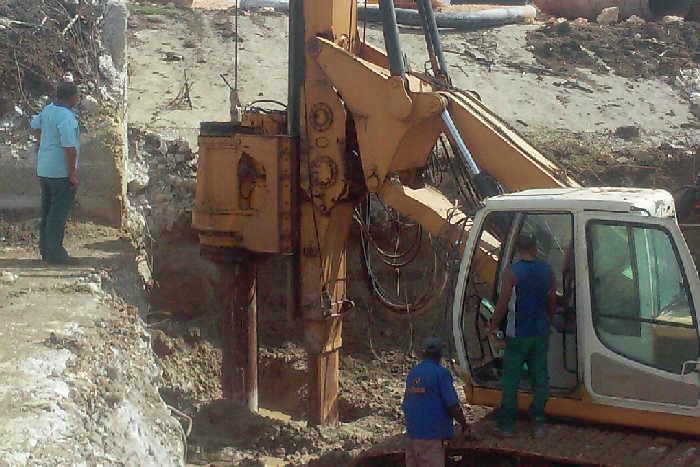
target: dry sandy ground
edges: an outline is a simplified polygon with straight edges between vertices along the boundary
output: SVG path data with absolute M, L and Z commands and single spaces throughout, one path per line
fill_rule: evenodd
M 531 51 L 526 49 L 528 33 L 541 25 L 513 25 L 478 32 L 442 34 L 455 86 L 477 91 L 485 103 L 521 132 L 538 140 L 559 131 L 600 136 L 608 135 L 620 126 L 635 125 L 641 128 L 644 145 L 653 146 L 665 141 L 685 140 L 697 132 L 681 126 L 692 120 L 687 101 L 676 88 L 659 79 L 637 80 L 611 74 L 601 75 L 581 69 L 575 81 L 582 89 L 560 76 L 542 73 Z M 172 127 L 193 141 L 199 121 L 227 119 L 228 115 L 228 88 L 219 75 L 224 73 L 232 83 L 234 71 L 233 15 L 225 11 L 197 13 L 172 12 L 172 16 L 132 17 L 130 64 L 131 82 L 129 106 L 132 125 L 149 125 L 153 127 Z M 285 100 L 287 83 L 287 16 L 275 14 L 241 15 L 239 19 L 240 54 L 239 59 L 239 82 L 241 101 L 247 102 L 260 98 Z M 416 70 L 422 70 L 426 55 L 422 34 L 410 28 L 402 30 L 403 46 Z M 168 106 L 183 86 L 185 70 L 189 77 L 193 109 Z M 381 30 L 369 24 L 366 34 L 369 42 L 382 46 Z M 163 61 L 167 51 L 182 55 L 182 61 Z
M 224 9 L 228 9 L 236 6 L 237 2 L 236 0 L 194 0 L 192 8 L 201 9 L 213 10 Z
M 90 224 L 71 225 L 66 242 L 70 252 L 80 260 L 72 266 L 49 266 L 37 259 L 33 222 L 27 223 L 0 224 L 0 270 L 6 274 L 0 284 L 0 368 L 4 379 L 0 391 L 0 465 L 181 465 L 184 453 L 181 428 L 159 396 L 160 372 L 150 346 L 150 338 L 136 308 L 143 301 L 134 269 L 134 254 L 129 242 L 115 230 Z
M 234 83 L 234 54 L 235 36 L 232 16 L 224 11 L 188 14 L 171 9 L 171 16 L 133 16 L 129 19 L 131 28 L 129 62 L 130 75 L 129 106 L 130 125 L 159 129 L 162 134 L 185 137 L 195 148 L 199 121 L 227 120 L 229 116 L 229 87 L 220 75 L 224 74 L 230 85 Z M 241 15 L 239 19 L 240 44 L 239 67 L 239 84 L 241 100 L 246 103 L 256 99 L 286 100 L 287 62 L 286 16 Z M 190 94 L 192 105 L 176 105 L 173 101 L 183 87 L 185 72 L 191 87 Z M 181 55 L 184 60 L 164 61 L 168 52 Z

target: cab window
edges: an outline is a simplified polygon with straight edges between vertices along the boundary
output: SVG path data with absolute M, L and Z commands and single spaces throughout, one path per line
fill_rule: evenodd
M 565 213 L 527 213 L 524 218 L 520 233 L 533 236 L 537 239 L 539 256 L 544 261 L 548 263 L 554 272 L 557 291 L 560 296 L 565 293 L 565 277 L 568 272 L 573 273 L 573 219 L 571 214 Z
M 609 349 L 630 359 L 667 371 L 680 374 L 684 362 L 698 359 L 699 348 L 697 326 L 693 305 L 680 260 L 668 232 L 659 227 L 637 224 L 594 221 L 587 225 L 587 236 L 593 324 L 599 339 Z

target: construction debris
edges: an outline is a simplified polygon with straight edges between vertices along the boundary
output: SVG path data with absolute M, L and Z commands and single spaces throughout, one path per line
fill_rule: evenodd
M 28 2 L 24 0 L 6 0 L 0 7 L 0 16 L 3 20 L 0 30 L 0 81 L 4 84 L 0 93 L 0 118 L 15 110 L 16 105 L 28 115 L 39 110 L 44 102 L 40 98 L 51 94 L 55 85 L 68 72 L 74 76 L 76 82 L 85 86 L 89 93 L 99 95 L 97 87 L 104 80 L 100 73 L 100 43 L 97 32 L 102 16 L 101 4 L 96 0 L 81 3 L 43 0 Z
M 645 24 L 646 22 L 644 19 L 636 15 L 631 15 L 625 22 L 625 23 L 630 25 L 639 26 Z
M 617 128 L 614 133 L 616 137 L 627 140 L 636 139 L 640 138 L 640 127 L 632 125 L 627 126 L 622 126 Z
M 0 282 L 7 284 L 12 284 L 18 280 L 19 276 L 16 274 L 9 271 L 3 271 L 0 275 Z
M 610 7 L 602 10 L 600 14 L 596 18 L 596 23 L 603 25 L 608 25 L 617 23 L 619 21 L 620 11 L 619 7 Z
M 675 80 L 675 84 L 688 99 L 690 104 L 690 111 L 700 120 L 700 68 L 694 68 L 681 70 Z
M 148 132 L 133 128 L 130 132 L 131 156 L 129 160 L 127 184 L 130 206 L 128 220 L 128 228 L 139 236 L 147 234 L 156 237 L 170 230 L 179 222 L 189 223 L 189 215 L 194 197 L 196 164 L 199 157 L 190 149 L 188 142 L 180 140 L 169 140 L 156 133 Z
M 654 22 L 639 24 L 623 23 L 601 27 L 595 24 L 580 24 L 564 33 L 558 25 L 549 24 L 538 30 L 528 33 L 527 39 L 538 61 L 555 72 L 567 76 L 576 76 L 577 69 L 586 68 L 602 74 L 613 73 L 629 78 L 646 78 L 657 77 L 673 81 L 681 70 L 697 68 L 700 63 L 700 56 L 696 53 L 700 48 L 700 23 L 688 21 L 670 23 L 663 26 Z
M 682 22 L 684 21 L 684 18 L 679 16 L 673 15 L 666 15 L 661 19 L 661 23 L 664 24 L 668 24 Z

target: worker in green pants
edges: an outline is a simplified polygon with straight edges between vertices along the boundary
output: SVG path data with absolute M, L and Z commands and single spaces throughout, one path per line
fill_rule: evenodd
M 492 331 L 498 330 L 507 314 L 505 335 L 507 340 L 503 360 L 502 397 L 501 406 L 497 414 L 496 434 L 503 436 L 513 436 L 517 410 L 517 393 L 524 365 L 526 362 L 535 396 L 529 411 L 535 425 L 534 434 L 538 437 L 545 434 L 545 406 L 549 396 L 549 377 L 547 363 L 550 321 L 556 311 L 556 288 L 551 267 L 544 261 L 537 259 L 537 241 L 533 236 L 521 235 L 517 241 L 517 250 L 520 260 L 514 263 L 505 271 L 500 294 L 490 325 Z
M 77 86 L 71 82 L 63 82 L 57 88 L 55 101 L 45 107 L 31 122 L 31 127 L 40 142 L 37 160 L 37 170 L 41 191 L 41 216 L 39 248 L 43 261 L 54 264 L 72 262 L 63 245 L 64 231 L 67 220 L 72 208 L 79 183 L 77 174 L 80 145 L 79 123 L 72 109 L 77 103 L 79 98 Z

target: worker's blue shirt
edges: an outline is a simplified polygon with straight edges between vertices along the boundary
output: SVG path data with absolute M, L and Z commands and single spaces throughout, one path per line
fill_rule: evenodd
M 426 359 L 411 370 L 406 379 L 406 389 L 404 397 L 403 406 L 408 436 L 413 439 L 447 439 L 452 437 L 454 433 L 453 420 L 447 409 L 460 403 L 454 387 L 452 376 L 448 370 L 432 359 Z
M 551 267 L 543 260 L 520 260 L 511 265 L 510 269 L 517 279 L 510 305 L 505 336 L 512 337 L 530 337 L 545 336 L 549 334 L 548 300 L 550 291 L 553 286 L 553 275 Z
M 48 105 L 36 116 L 31 120 L 31 129 L 41 130 L 40 148 L 38 152 L 37 173 L 38 177 L 57 178 L 65 178 L 69 176 L 68 169 L 66 165 L 64 148 L 75 148 L 79 153 L 80 145 L 80 133 L 78 120 L 71 109 L 60 104 L 53 103 Z

